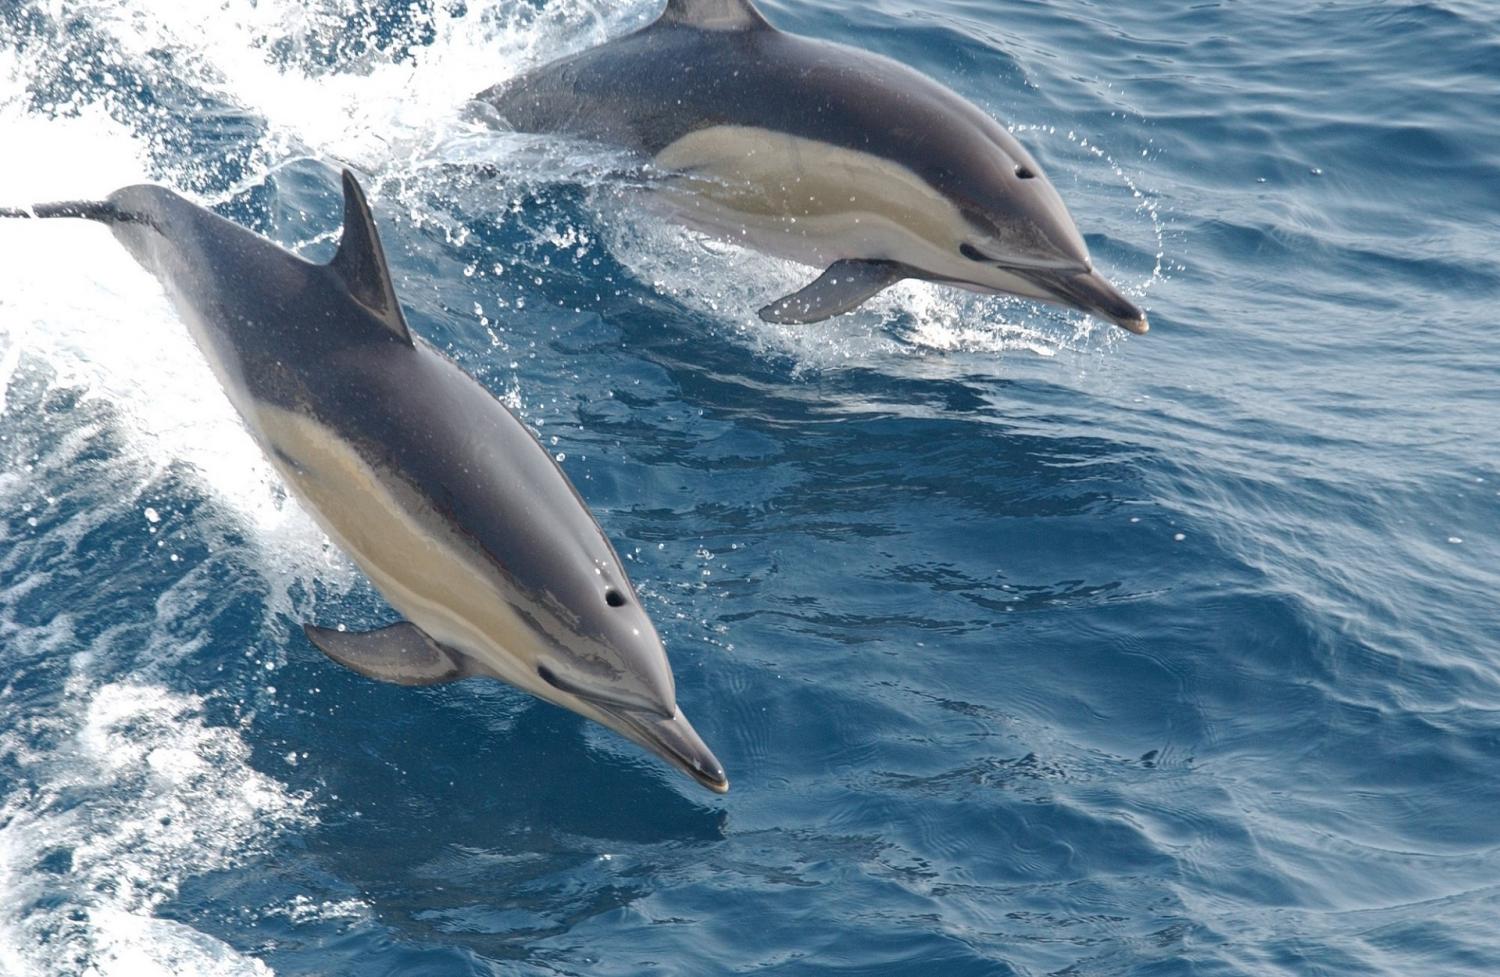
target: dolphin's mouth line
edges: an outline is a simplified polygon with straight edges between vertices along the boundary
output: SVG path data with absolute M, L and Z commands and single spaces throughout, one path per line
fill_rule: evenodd
M 595 704 L 595 708 L 621 723 L 624 732 L 637 742 L 677 767 L 709 790 L 722 794 L 728 791 L 729 783 L 721 765 L 697 736 L 678 709 L 671 719 L 661 720 L 639 711 Z
M 1036 275 L 1055 275 L 1059 276 L 1090 273 L 1093 269 L 1091 263 L 1074 261 L 1070 259 L 1061 258 L 1054 260 L 1039 259 L 1031 260 L 997 260 L 993 262 L 1001 269 L 1021 276 Z
M 1014 256 L 1002 258 L 968 242 L 961 244 L 959 250 L 961 255 L 971 261 L 982 264 L 990 264 L 1004 271 L 1019 275 L 1042 273 L 1047 274 L 1084 274 L 1092 271 L 1091 263 L 1062 256 L 1053 258 L 1039 257 L 1029 258 Z
M 614 697 L 606 697 L 597 690 L 584 687 L 570 680 L 545 664 L 537 667 L 537 675 L 551 687 L 586 701 L 598 708 L 615 711 L 633 711 L 639 709 L 659 719 L 670 720 L 674 714 L 645 699 L 639 701 L 622 696 Z
M 1149 326 L 1145 312 L 1096 271 L 1091 268 L 1079 273 L 1039 271 L 1022 267 L 1000 266 L 1032 283 L 1055 297 L 1055 301 L 1094 315 L 1137 335 L 1147 333 Z

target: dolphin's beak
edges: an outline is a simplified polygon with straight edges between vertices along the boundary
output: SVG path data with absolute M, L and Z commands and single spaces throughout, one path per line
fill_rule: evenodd
M 728 793 L 729 783 L 722 766 L 679 709 L 667 720 L 652 714 L 631 710 L 595 705 L 613 719 L 617 730 L 681 770 L 708 789 L 720 794 Z
M 1057 302 L 1073 307 L 1109 322 L 1137 335 L 1147 333 L 1149 325 L 1145 312 L 1126 297 L 1096 271 L 1091 269 L 1081 273 L 1063 274 L 1029 273 L 1025 276 L 1053 294 Z

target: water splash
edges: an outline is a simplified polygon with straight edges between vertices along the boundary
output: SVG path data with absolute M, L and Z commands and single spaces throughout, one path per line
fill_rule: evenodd
M 956 288 L 909 280 L 891 287 L 851 313 L 813 326 L 766 324 L 754 312 L 770 300 L 799 289 L 816 276 L 816 270 L 716 240 L 648 216 L 643 218 L 628 196 L 601 189 L 594 196 L 611 250 L 652 290 L 706 316 L 726 321 L 764 353 L 791 356 L 800 367 L 817 369 L 867 365 L 901 357 L 956 353 L 1002 356 L 1019 351 L 1049 358 L 1065 352 L 1084 358 L 1114 349 L 1124 339 L 1121 330 L 1080 313 L 1006 296 L 979 295 Z M 1123 166 L 1101 148 L 1073 132 L 1060 133 L 1055 126 L 1019 126 L 1014 129 L 1045 139 L 1062 138 L 1074 149 L 1068 166 L 1080 172 L 1081 192 L 1073 204 L 1083 213 L 1105 212 L 1116 223 L 1134 222 L 1133 235 L 1149 239 L 1153 264 L 1145 278 L 1122 288 L 1139 300 L 1164 276 L 1165 233 L 1156 201 Z M 1131 197 L 1130 218 L 1121 219 L 1107 180 L 1096 174 L 1102 163 Z
M 73 673 L 64 709 L 44 712 L 23 706 L 19 720 L 0 735 L 0 751 L 16 764 L 28 788 L 11 793 L 0 807 L 0 885 L 8 895 L 0 912 L 0 970 L 18 977 L 47 974 L 128 975 L 268 975 L 269 968 L 188 925 L 154 915 L 188 877 L 241 864 L 277 833 L 307 821 L 305 801 L 248 765 L 249 749 L 234 730 L 206 723 L 202 700 L 150 683 L 124 681 L 93 685 L 83 672 Z M 37 751 L 31 745 L 39 736 L 56 742 L 54 749 Z M 21 637 L 45 642 L 54 637 L 41 628 Z M 15 715 L 17 701 L 8 695 L 8 712 Z

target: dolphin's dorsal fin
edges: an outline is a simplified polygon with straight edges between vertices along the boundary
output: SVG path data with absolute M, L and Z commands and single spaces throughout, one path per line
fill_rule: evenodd
M 352 298 L 379 320 L 393 335 L 408 345 L 414 345 L 398 302 L 371 211 L 362 189 L 350 171 L 345 169 L 342 176 L 345 201 L 344 225 L 340 245 L 329 266 L 341 280 Z
M 675 24 L 709 30 L 733 31 L 738 30 L 773 29 L 749 0 L 668 0 L 666 8 L 657 23 Z

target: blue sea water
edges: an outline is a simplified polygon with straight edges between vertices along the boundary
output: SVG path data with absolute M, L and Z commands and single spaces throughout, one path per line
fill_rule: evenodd
M 1481 2 L 1297 4 L 767 0 L 764 12 L 782 28 L 877 50 L 931 73 L 1011 124 L 1047 167 L 1104 270 L 1149 309 L 1153 330 L 1139 339 L 1060 310 L 906 284 L 855 315 L 803 328 L 763 325 L 752 310 L 807 279 L 809 271 L 701 239 L 630 208 L 619 161 L 597 148 L 491 133 L 466 120 L 466 96 L 532 65 L 647 22 L 654 3 L 296 0 L 0 0 L 0 204 L 97 195 L 141 178 L 168 184 L 312 258 L 329 255 L 339 226 L 338 166 L 365 174 L 411 323 L 516 408 L 573 478 L 623 555 L 669 646 L 683 703 L 735 784 L 717 799 L 602 729 L 494 683 L 396 689 L 336 668 L 301 638 L 302 620 L 370 626 L 392 613 L 278 486 L 158 288 L 101 229 L 62 221 L 0 227 L 0 974 L 1492 975 L 1500 972 L 1500 193 L 1500 18 Z

